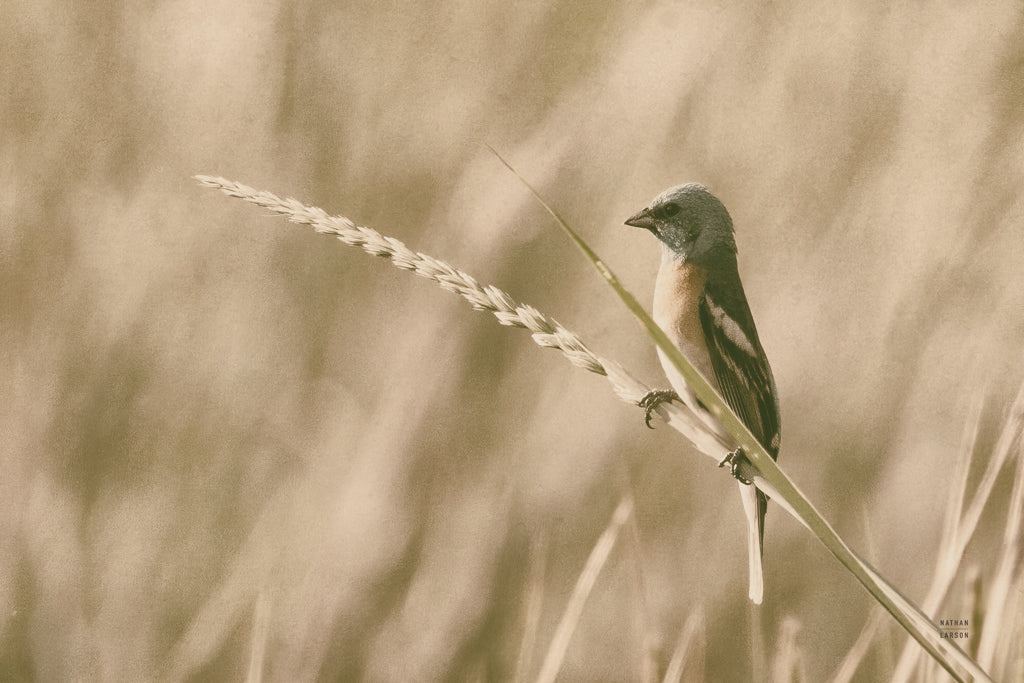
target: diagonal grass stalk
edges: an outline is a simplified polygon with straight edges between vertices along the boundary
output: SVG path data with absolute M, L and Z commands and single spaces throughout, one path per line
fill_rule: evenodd
M 567 605 L 559 622 L 536 680 L 539 683 L 554 683 L 563 661 L 570 641 L 593 587 L 617 540 L 622 527 L 632 515 L 634 502 L 631 494 L 626 493 L 620 500 L 607 526 L 592 549 L 577 580 Z

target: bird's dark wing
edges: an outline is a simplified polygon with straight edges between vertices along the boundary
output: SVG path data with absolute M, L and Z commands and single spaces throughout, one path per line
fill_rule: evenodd
M 773 458 L 777 459 L 780 443 L 780 416 L 774 379 L 764 351 L 760 343 L 737 271 L 727 269 L 717 278 L 709 278 L 699 302 L 699 310 L 704 337 L 717 383 L 724 399 Z M 768 499 L 762 491 L 756 490 L 758 545 L 763 552 L 764 521 Z
M 724 399 L 774 459 L 778 456 L 780 441 L 780 418 L 775 384 L 770 366 L 759 341 L 751 314 L 737 274 L 734 282 L 709 280 L 700 299 L 699 309 L 703 332 L 717 383 Z

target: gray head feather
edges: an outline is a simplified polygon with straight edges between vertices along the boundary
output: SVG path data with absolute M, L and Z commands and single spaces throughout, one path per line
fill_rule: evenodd
M 734 257 L 736 250 L 732 221 L 723 204 L 702 185 L 693 183 L 671 187 L 657 196 L 650 205 L 627 220 L 625 224 L 650 230 L 672 253 L 673 257 L 700 265 L 708 265 L 714 260 Z

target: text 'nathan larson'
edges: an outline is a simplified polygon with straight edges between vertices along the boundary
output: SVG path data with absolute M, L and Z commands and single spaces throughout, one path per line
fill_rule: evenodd
M 969 619 L 940 619 L 938 623 L 942 638 L 953 639 L 966 639 L 969 635 L 967 630 L 969 626 Z

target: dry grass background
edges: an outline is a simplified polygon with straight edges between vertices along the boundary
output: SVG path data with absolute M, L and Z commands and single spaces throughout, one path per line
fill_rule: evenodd
M 343 214 L 456 265 L 556 318 L 654 385 L 664 382 L 651 344 L 612 294 L 483 143 L 500 149 L 590 241 L 635 292 L 649 296 L 657 266 L 657 244 L 621 221 L 671 183 L 702 180 L 724 200 L 737 224 L 741 272 L 783 398 L 783 467 L 846 537 L 912 598 L 921 599 L 933 572 L 950 472 L 973 404 L 986 398 L 980 451 L 989 445 L 1018 383 L 1024 327 L 1024 17 L 1016 1 L 896 8 L 880 2 L 750 7 L 644 2 L 553 7 L 546 3 L 163 2 L 133 4 L 6 1 L 0 7 L 0 374 L 5 400 L 0 408 L 0 679 L 237 680 L 250 670 L 250 651 L 262 649 L 263 680 L 434 680 L 513 675 L 531 594 L 542 596 L 529 675 L 535 674 L 581 567 L 626 488 L 635 496 L 636 532 L 613 548 L 566 653 L 564 680 L 638 679 L 652 645 L 665 667 L 690 615 L 703 613 L 702 655 L 709 680 L 739 679 L 751 673 L 743 522 L 733 484 L 667 429 L 650 432 L 602 383 L 417 278 L 195 185 L 193 173 L 222 175 Z M 761 623 L 769 659 L 795 642 L 811 681 L 833 673 L 871 612 L 868 597 L 815 540 L 779 511 L 769 515 Z M 904 637 L 887 630 L 859 672 L 866 681 L 885 677 Z M 987 569 L 1003 532 L 995 515 L 968 554 Z M 937 616 L 964 618 L 958 602 Z

